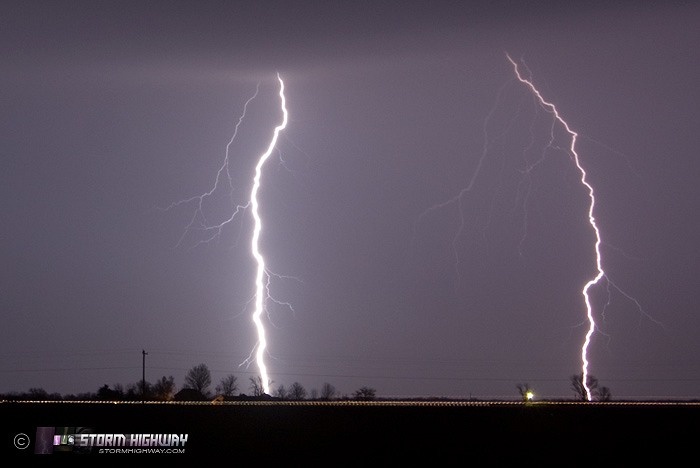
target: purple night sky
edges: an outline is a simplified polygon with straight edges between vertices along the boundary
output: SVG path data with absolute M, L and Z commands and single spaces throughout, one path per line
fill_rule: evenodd
M 208 224 L 223 222 L 250 193 L 255 164 L 281 118 L 276 73 L 284 79 L 289 122 L 264 170 L 260 198 L 263 227 L 261 245 L 272 273 L 270 292 L 281 304 L 269 301 L 267 361 L 273 388 L 298 382 L 310 391 L 329 381 L 343 395 L 369 385 L 381 396 L 517 398 L 516 384 L 529 383 L 540 398 L 571 398 L 570 377 L 581 370 L 580 350 L 587 327 L 581 287 L 595 274 L 594 237 L 587 216 L 589 199 L 567 149 L 571 140 L 516 78 L 506 53 L 527 68 L 534 83 L 579 136 L 577 150 L 596 194 L 595 218 L 601 231 L 603 266 L 608 276 L 591 293 L 598 326 L 589 349 L 590 371 L 617 399 L 700 398 L 700 255 L 698 126 L 700 7 L 696 2 L 603 2 L 303 1 L 149 1 L 4 1 L 0 34 L 0 204 L 3 219 L 0 229 L 0 392 L 22 392 L 36 386 L 60 394 L 94 392 L 103 385 L 129 385 L 141 379 L 143 349 L 148 382 L 172 375 L 179 389 L 189 368 L 204 362 L 212 372 L 212 387 L 228 373 L 238 377 L 239 391 L 246 393 L 256 365 L 240 366 L 256 344 L 251 319 L 255 264 L 250 251 L 251 211 L 243 212 L 211 242 L 198 244 L 208 233 L 196 229 L 186 232 L 197 204 L 170 205 L 211 190 L 244 105 L 260 86 L 229 152 L 230 182 L 203 203 Z

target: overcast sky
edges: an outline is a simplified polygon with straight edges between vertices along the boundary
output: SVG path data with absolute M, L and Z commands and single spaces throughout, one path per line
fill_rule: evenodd
M 588 326 L 581 288 L 596 274 L 594 235 L 587 216 L 590 200 L 569 152 L 570 138 L 515 77 L 508 53 L 578 135 L 577 151 L 596 195 L 594 214 L 603 242 L 601 249 L 606 276 L 591 293 L 597 327 L 589 350 L 590 372 L 618 398 L 696 398 L 700 396 L 700 299 L 697 84 L 700 7 L 694 2 L 522 2 L 149 1 L 3 2 L 0 18 L 0 262 L 0 393 L 37 387 L 62 394 L 95 391 L 102 385 L 138 383 L 146 350 L 146 380 L 172 375 L 180 388 L 190 367 L 207 363 L 215 384 L 227 374 L 235 374 L 244 393 L 257 366 L 241 366 L 257 342 L 251 318 L 255 263 L 250 251 L 252 211 L 242 211 L 211 242 L 201 243 L 211 231 L 188 230 L 197 203 L 171 204 L 212 191 L 245 102 L 259 89 L 229 149 L 229 174 L 202 206 L 209 226 L 226 220 L 250 195 L 255 165 L 281 119 L 277 72 L 284 79 L 289 122 L 263 172 L 259 197 L 263 228 L 260 244 L 272 273 L 266 323 L 272 388 L 299 382 L 310 391 L 329 381 L 344 395 L 369 385 L 381 396 L 517 397 L 516 384 L 529 383 L 540 397 L 571 397 L 570 376 L 581 371 L 581 346 Z

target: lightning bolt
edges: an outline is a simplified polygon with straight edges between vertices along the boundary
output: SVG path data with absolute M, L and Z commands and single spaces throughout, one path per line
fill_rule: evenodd
M 588 350 L 592 336 L 596 328 L 596 324 L 589 294 L 589 290 L 605 277 L 605 272 L 602 265 L 601 244 L 601 236 L 599 228 L 595 220 L 594 211 L 596 201 L 593 186 L 587 181 L 587 174 L 580 161 L 579 155 L 576 149 L 578 134 L 570 128 L 569 124 L 562 118 L 555 105 L 546 100 L 530 79 L 523 77 L 517 63 L 506 53 L 508 61 L 512 64 L 517 79 L 528 87 L 541 106 L 553 116 L 555 122 L 561 124 L 571 138 L 568 150 L 580 174 L 580 181 L 587 191 L 589 199 L 588 216 L 589 223 L 595 234 L 595 242 L 594 246 L 596 263 L 596 274 L 583 287 L 581 292 L 585 302 L 588 327 L 581 349 L 583 384 L 586 393 L 587 401 L 592 399 L 591 389 L 587 385 L 589 371 Z
M 257 336 L 257 342 L 249 358 L 240 365 L 250 363 L 253 354 L 259 370 L 263 391 L 270 395 L 270 381 L 265 360 L 267 346 L 266 331 L 262 316 L 266 311 L 266 301 L 271 300 L 277 304 L 285 306 L 293 311 L 291 304 L 275 300 L 270 293 L 270 285 L 271 277 L 281 277 L 267 269 L 265 258 L 260 248 L 260 240 L 262 229 L 262 221 L 258 196 L 262 183 L 263 167 L 275 149 L 279 135 L 287 127 L 288 115 L 284 90 L 284 83 L 278 72 L 279 93 L 282 122 L 274 128 L 273 134 L 266 150 L 258 158 L 254 174 L 253 183 L 248 200 L 244 203 L 236 203 L 231 215 L 221 222 L 209 223 L 205 214 L 204 207 L 207 200 L 215 194 L 222 183 L 222 178 L 227 181 L 230 199 L 234 201 L 234 189 L 231 171 L 229 151 L 238 134 L 240 127 L 246 116 L 249 104 L 258 96 L 260 88 L 258 83 L 255 92 L 245 103 L 236 125 L 232 136 L 227 145 L 224 160 L 218 170 L 213 185 L 207 192 L 173 203 L 163 210 L 166 211 L 186 204 L 196 204 L 193 215 L 176 245 L 180 246 L 191 231 L 199 230 L 205 233 L 205 237 L 198 240 L 194 246 L 209 242 L 219 237 L 226 226 L 230 224 L 243 212 L 250 209 L 254 223 L 250 247 L 252 256 L 256 263 L 254 306 L 252 317 Z
M 519 256 L 523 258 L 523 246 L 527 233 L 528 216 L 527 211 L 529 202 L 532 172 L 545 162 L 547 149 L 562 150 L 568 154 L 574 163 L 580 178 L 581 185 L 587 192 L 589 201 L 587 213 L 588 223 L 595 236 L 594 250 L 595 256 L 595 272 L 582 287 L 581 291 L 586 311 L 582 326 L 587 326 L 585 337 L 580 349 L 581 367 L 586 400 L 591 401 L 593 396 L 589 383 L 589 363 L 588 352 L 595 331 L 605 336 L 594 317 L 594 309 L 590 296 L 591 290 L 602 282 L 607 284 L 608 301 L 595 315 L 605 320 L 606 310 L 611 302 L 612 289 L 619 292 L 623 297 L 634 304 L 640 314 L 661 327 L 665 328 L 663 324 L 646 313 L 639 302 L 613 282 L 603 268 L 603 261 L 601 251 L 603 244 L 601 234 L 594 215 L 596 200 L 594 189 L 588 180 L 588 175 L 581 161 L 577 148 L 579 136 L 563 118 L 554 104 L 546 100 L 533 83 L 530 72 L 523 63 L 519 64 L 506 53 L 507 59 L 514 69 L 514 77 L 497 91 L 495 102 L 485 118 L 483 126 L 483 145 L 474 170 L 466 185 L 455 196 L 428 208 L 419 215 L 414 225 L 414 237 L 416 227 L 422 219 L 435 210 L 441 210 L 455 204 L 459 214 L 461 222 L 452 240 L 455 272 L 459 276 L 460 272 L 459 265 L 458 241 L 465 229 L 467 221 L 464 212 L 467 196 L 476 191 L 476 179 L 487 170 L 486 158 L 492 152 L 497 141 L 506 136 L 520 111 L 515 112 L 500 134 L 495 137 L 490 136 L 489 125 L 501 104 L 503 93 L 510 84 L 524 84 L 532 96 L 535 106 L 541 108 L 551 116 L 551 124 L 545 137 L 544 148 L 540 157 L 534 161 L 528 161 L 527 153 L 535 147 L 536 139 L 533 120 L 530 130 L 530 140 L 523 152 L 524 169 L 520 170 L 523 175 L 517 189 L 516 207 L 521 206 L 524 212 L 522 232 L 517 248 Z M 569 137 L 569 146 L 559 147 L 556 143 L 556 130 L 560 125 Z M 490 223 L 491 211 L 489 211 L 486 226 Z M 483 233 L 487 232 L 484 226 Z
M 265 393 L 270 394 L 270 382 L 264 358 L 267 345 L 265 329 L 262 319 L 262 315 L 265 310 L 264 300 L 266 296 L 267 286 L 265 260 L 263 255 L 260 251 L 259 240 L 262 228 L 262 223 L 259 211 L 259 204 L 257 196 L 261 184 L 262 168 L 272 153 L 276 145 L 278 137 L 281 131 L 287 127 L 288 115 L 284 90 L 284 83 L 279 74 L 277 74 L 280 87 L 279 93 L 283 118 L 281 123 L 274 130 L 273 136 L 267 149 L 260 157 L 256 166 L 253 186 L 250 195 L 250 201 L 253 217 L 255 222 L 251 245 L 252 254 L 257 263 L 255 282 L 256 286 L 255 307 L 252 317 L 256 327 L 258 338 L 256 353 L 256 361 L 259 369 L 263 387 Z

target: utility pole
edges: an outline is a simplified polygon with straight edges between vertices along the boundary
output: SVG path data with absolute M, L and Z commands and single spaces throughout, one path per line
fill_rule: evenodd
M 148 353 L 145 352 L 145 350 L 142 350 L 142 362 L 143 360 L 142 367 L 142 402 L 145 402 L 145 357 Z

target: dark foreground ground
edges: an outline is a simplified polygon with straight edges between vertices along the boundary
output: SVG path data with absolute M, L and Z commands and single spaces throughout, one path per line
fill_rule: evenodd
M 682 404 L 629 404 L 481 403 L 477 405 L 445 405 L 385 403 L 375 402 L 369 405 L 340 404 L 270 404 L 44 403 L 0 403 L 0 466 L 89 465 L 100 465 L 110 461 L 142 464 L 148 458 L 148 464 L 179 466 L 183 463 L 192 466 L 200 461 L 235 466 L 242 463 L 301 465 L 375 466 L 380 465 L 458 466 L 511 465 L 583 466 L 604 465 L 606 461 L 644 462 L 663 462 L 662 466 L 682 466 L 676 462 L 690 457 L 690 464 L 697 464 L 700 441 L 700 405 Z M 185 445 L 120 447 L 96 438 L 99 434 L 168 434 L 187 435 Z M 93 448 L 79 448 L 54 434 L 93 434 Z

